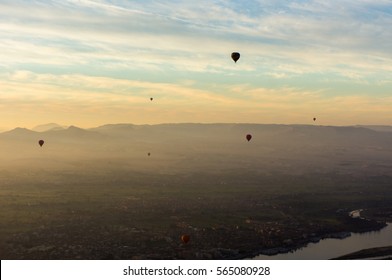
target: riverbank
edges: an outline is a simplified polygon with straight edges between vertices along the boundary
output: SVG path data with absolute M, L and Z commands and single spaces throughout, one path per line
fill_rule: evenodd
M 335 260 L 345 260 L 366 259 L 392 259 L 392 246 L 385 246 L 387 247 L 383 247 L 371 248 L 362 250 L 345 255 L 335 258 L 332 259 Z
M 278 259 L 295 259 L 300 255 L 306 259 L 306 254 L 301 252 L 308 250 L 309 245 L 312 244 L 310 247 L 318 247 L 320 242 L 324 242 L 330 243 L 334 240 L 344 240 L 348 238 L 353 238 L 357 239 L 360 236 L 372 233 L 379 232 L 389 225 L 385 222 L 369 220 L 360 216 L 361 209 L 358 210 L 355 210 L 348 213 L 349 220 L 347 220 L 347 230 L 338 232 L 328 232 L 327 229 L 325 233 L 317 235 L 312 234 L 307 238 L 289 246 L 284 246 L 272 248 L 258 250 L 257 255 L 249 256 L 246 258 L 259 259 L 275 259 L 274 256 Z M 308 258 L 323 258 L 319 252 L 314 252 L 318 254 L 313 256 L 310 254 Z M 299 249 L 300 253 L 296 253 Z M 340 246 L 344 246 L 342 243 Z

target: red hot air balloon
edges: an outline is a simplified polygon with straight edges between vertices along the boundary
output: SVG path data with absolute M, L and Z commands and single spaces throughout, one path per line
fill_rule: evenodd
M 251 134 L 247 134 L 246 137 L 247 141 L 250 141 L 252 139 L 252 135 Z
M 44 142 L 44 140 L 39 140 L 38 142 L 41 147 L 43 146 Z
M 236 52 L 233 52 L 231 55 L 231 57 L 234 61 L 236 63 L 240 57 L 240 53 Z
M 183 235 L 182 234 L 181 239 L 184 244 L 187 244 L 189 242 L 190 238 L 190 236 L 188 235 Z

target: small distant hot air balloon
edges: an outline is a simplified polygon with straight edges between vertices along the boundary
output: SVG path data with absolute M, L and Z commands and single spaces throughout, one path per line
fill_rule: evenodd
M 44 142 L 44 140 L 39 140 L 38 142 L 41 147 L 43 146 Z
M 181 238 L 182 242 L 185 244 L 189 242 L 190 238 L 190 236 L 188 235 L 182 235 Z
M 151 154 L 149 151 L 147 155 L 150 156 Z
M 246 137 L 247 141 L 250 141 L 252 139 L 252 135 L 251 134 L 247 134 Z
M 240 57 L 240 53 L 236 52 L 233 52 L 231 55 L 231 57 L 234 61 L 236 63 Z
M 314 116 L 313 121 L 316 121 L 316 118 Z
M 153 99 L 154 98 L 150 97 L 150 101 L 153 101 Z

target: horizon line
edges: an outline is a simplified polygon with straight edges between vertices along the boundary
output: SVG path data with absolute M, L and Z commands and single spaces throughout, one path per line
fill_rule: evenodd
M 261 125 L 292 126 L 307 126 L 330 127 L 388 127 L 392 127 L 392 125 L 378 124 L 366 124 L 344 125 L 334 125 L 318 124 L 317 122 L 311 123 L 292 123 L 288 124 L 282 123 L 261 123 L 239 122 L 216 122 L 212 123 L 194 122 L 182 122 L 174 123 L 176 122 L 158 123 L 152 124 L 144 123 L 146 124 L 124 123 L 123 122 L 117 123 L 110 123 L 102 124 L 97 126 L 89 127 L 85 127 L 74 125 L 61 125 L 54 122 L 49 123 L 37 125 L 32 128 L 17 126 L 13 128 L 0 129 L 0 133 L 8 132 L 17 129 L 24 129 L 36 132 L 45 132 L 51 130 L 50 127 L 48 130 L 40 131 L 35 130 L 36 127 L 48 125 L 52 124 L 62 128 L 63 130 L 73 127 L 86 130 L 93 129 L 105 126 L 116 125 L 122 125 L 145 126 L 173 125 Z

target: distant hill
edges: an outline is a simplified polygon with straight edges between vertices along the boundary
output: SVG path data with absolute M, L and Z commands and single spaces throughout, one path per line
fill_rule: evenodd
M 75 126 L 69 126 L 68 128 L 64 128 L 59 126 L 45 126 L 45 125 L 41 127 L 42 131 L 31 130 L 26 128 L 22 128 L 18 127 L 14 129 L 0 133 L 0 137 L 5 136 L 12 137 L 12 136 L 23 139 L 23 137 L 38 136 L 42 137 L 47 136 L 72 137 L 84 137 L 89 135 L 94 136 L 100 135 L 99 133 L 85 129 L 80 128 Z M 45 127 L 50 129 L 45 129 L 44 131 L 44 127 Z
M 5 135 L 19 137 L 43 136 L 74 138 L 101 138 L 105 136 L 113 142 L 120 140 L 129 140 L 133 139 L 148 142 L 158 142 L 175 141 L 176 145 L 198 145 L 202 143 L 208 151 L 208 143 L 218 143 L 222 144 L 247 142 L 245 138 L 246 134 L 252 134 L 253 139 L 247 144 L 284 149 L 300 147 L 310 149 L 314 147 L 328 146 L 328 148 L 344 146 L 348 148 L 363 146 L 381 147 L 392 143 L 392 132 L 385 127 L 381 129 L 375 129 L 362 126 L 349 126 L 345 127 L 333 126 L 301 125 L 250 124 L 204 124 L 190 123 L 147 125 L 121 124 L 110 124 L 88 129 L 71 126 L 67 128 L 53 123 L 35 127 L 33 131 L 25 128 L 16 128 L 12 130 L 0 133 L 0 137 Z
M 12 130 L 0 133 L 0 135 L 13 135 L 17 136 L 30 135 L 54 135 L 72 137 L 105 135 L 116 138 L 117 137 L 135 136 L 142 137 L 155 137 L 154 141 L 174 139 L 182 140 L 181 138 L 207 139 L 211 141 L 244 141 L 246 133 L 252 134 L 253 136 L 251 143 L 276 144 L 283 143 L 290 146 L 298 142 L 298 144 L 336 144 L 340 145 L 343 143 L 355 145 L 362 143 L 369 144 L 373 141 L 382 142 L 392 140 L 392 127 L 390 132 L 388 127 L 380 126 L 382 127 L 374 126 L 369 127 L 361 126 L 349 126 L 345 127 L 337 126 L 295 125 L 261 124 L 206 124 L 190 123 L 168 124 L 146 125 L 122 124 L 109 124 L 93 128 L 85 129 L 74 126 L 65 127 L 54 123 L 44 125 L 40 125 L 31 130 L 19 127 Z
M 73 137 L 80 137 L 93 136 L 97 136 L 100 134 L 99 133 L 85 129 L 83 129 L 72 125 L 65 129 L 53 129 L 43 132 L 44 135 L 60 136 Z
M 33 131 L 42 132 L 52 130 L 61 130 L 66 128 L 66 126 L 63 126 L 56 123 L 47 123 L 49 124 L 44 124 L 36 126 L 33 128 L 32 129 Z
M 38 135 L 38 132 L 30 130 L 26 128 L 25 128 L 18 127 L 11 130 L 0 133 L 0 135 L 12 137 L 27 137 L 34 136 Z
M 176 124 L 141 125 L 127 124 L 110 124 L 88 129 L 71 126 L 65 129 L 58 129 L 54 126 L 48 130 L 39 132 L 23 128 L 17 128 L 10 131 L 0 133 L 0 145 L 12 160 L 17 153 L 19 158 L 43 156 L 61 161 L 66 158 L 74 160 L 101 160 L 105 162 L 110 159 L 119 163 L 121 158 L 124 166 L 131 165 L 135 168 L 145 165 L 158 170 L 185 171 L 206 170 L 210 171 L 238 169 L 266 173 L 283 172 L 299 174 L 310 172 L 327 172 L 351 174 L 389 174 L 392 167 L 392 132 L 375 130 L 367 127 L 349 126 L 289 125 L 267 124 L 238 124 L 234 123 L 218 124 L 180 123 Z M 40 151 L 51 151 L 46 153 L 37 154 L 39 138 L 46 142 Z M 246 134 L 252 134 L 252 139 L 248 143 Z
M 392 132 L 392 126 L 376 125 L 358 125 L 355 127 L 361 127 L 366 128 L 377 131 L 382 132 Z

